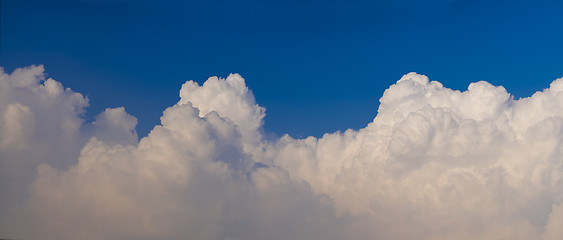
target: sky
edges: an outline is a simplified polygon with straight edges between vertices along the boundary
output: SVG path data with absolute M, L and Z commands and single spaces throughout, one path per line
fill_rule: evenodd
M 265 121 L 266 130 L 280 136 L 287 133 L 295 137 L 320 136 L 326 132 L 360 128 L 372 121 L 383 91 L 405 73 L 414 72 L 427 75 L 453 89 L 465 90 L 469 83 L 482 80 L 504 86 L 516 97 L 524 97 L 548 87 L 549 82 L 562 75 L 557 60 L 563 51 L 559 41 L 563 35 L 558 29 L 563 18 L 558 11 L 563 4 L 549 1 L 465 1 L 459 0 L 401 1 L 128 1 L 9 1 L 2 1 L 1 14 L 0 64 L 9 72 L 18 67 L 42 63 L 50 74 L 72 89 L 87 95 L 92 102 L 85 116 L 90 120 L 105 108 L 123 106 L 140 120 L 137 129 L 141 136 L 145 136 L 159 120 L 162 109 L 178 101 L 177 89 L 185 81 L 192 80 L 202 83 L 211 76 L 227 77 L 231 73 L 241 73 L 255 94 L 258 102 L 267 109 Z
M 558 240 L 563 236 L 563 122 L 563 72 L 560 68 L 561 4 L 553 2 L 499 1 L 252 2 L 210 1 L 180 3 L 139 1 L 80 1 L 68 2 L 0 1 L 0 239 L 194 239 L 198 240 L 321 239 L 437 240 L 442 239 L 527 239 Z

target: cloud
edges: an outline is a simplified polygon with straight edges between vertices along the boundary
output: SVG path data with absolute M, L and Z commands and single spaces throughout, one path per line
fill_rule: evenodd
M 262 138 L 262 128 L 265 110 L 257 104 L 241 76 L 233 74 L 224 79 L 211 78 L 201 86 L 191 80 L 182 86 L 179 102 L 165 110 L 159 125 L 139 141 L 135 132 L 136 119 L 121 108 L 107 109 L 92 123 L 84 123 L 81 117 L 88 100 L 52 79 L 45 80 L 42 66 L 35 66 L 0 75 L 0 147 L 2 188 L 12 196 L 1 200 L 0 234 L 7 238 L 75 239 L 79 238 L 122 239 L 237 239 L 557 239 L 561 234 L 559 227 L 563 222 L 563 170 L 562 166 L 563 106 L 563 79 L 556 79 L 550 87 L 527 98 L 516 100 L 502 87 L 483 82 L 472 83 L 466 91 L 454 91 L 422 75 L 409 73 L 387 89 L 382 97 L 376 118 L 363 129 L 325 134 L 322 138 L 295 139 L 287 135 L 274 140 Z
M 113 136 L 107 141 L 112 142 L 118 142 L 128 137 L 118 137 L 129 134 L 127 130 L 134 128 L 136 119 L 122 111 L 110 109 L 98 116 L 99 121 L 94 124 L 86 124 L 81 117 L 88 105 L 88 99 L 68 88 L 63 88 L 62 84 L 50 78 L 46 80 L 43 66 L 29 66 L 31 67 L 17 69 L 11 74 L 4 73 L 0 68 L 0 192 L 5 193 L 0 200 L 0 214 L 4 213 L 7 209 L 20 201 L 26 194 L 28 186 L 34 181 L 38 165 L 44 163 L 61 170 L 65 170 L 77 162 L 81 149 L 91 137 L 97 136 L 103 139 L 112 131 Z M 119 120 L 121 126 L 116 125 L 118 121 L 108 121 L 119 117 L 126 118 L 127 122 Z

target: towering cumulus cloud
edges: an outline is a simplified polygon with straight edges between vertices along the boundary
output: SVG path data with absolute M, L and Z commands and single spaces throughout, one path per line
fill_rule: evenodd
M 502 87 L 483 82 L 472 83 L 464 92 L 451 90 L 421 74 L 409 73 L 384 92 L 376 119 L 363 129 L 326 134 L 320 138 L 295 139 L 287 135 L 275 140 L 265 140 L 261 133 L 265 110 L 257 104 L 241 76 L 234 74 L 225 79 L 211 78 L 201 86 L 191 80 L 182 86 L 179 103 L 163 111 L 161 123 L 139 141 L 135 132 L 136 119 L 121 108 L 107 109 L 90 124 L 80 118 L 89 100 L 51 79 L 45 80 L 41 65 L 0 74 L 0 190 L 4 193 L 0 199 L 0 238 L 37 239 L 543 239 L 560 239 L 563 234 L 563 116 L 563 79 L 555 80 L 550 87 L 527 98 L 516 100 Z

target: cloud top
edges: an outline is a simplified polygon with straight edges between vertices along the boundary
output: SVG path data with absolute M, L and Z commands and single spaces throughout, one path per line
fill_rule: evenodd
M 148 136 L 139 140 L 135 132 L 136 118 L 126 113 L 124 108 L 106 109 L 90 124 L 80 118 L 89 100 L 52 79 L 45 80 L 42 65 L 0 74 L 0 171 L 2 189 L 12 194 L 0 201 L 0 237 L 31 239 L 39 238 L 54 239 L 94 238 L 99 239 L 183 239 L 187 236 L 194 239 L 557 239 L 563 234 L 558 228 L 563 222 L 563 170 L 562 166 L 563 96 L 563 79 L 556 79 L 550 87 L 527 98 L 516 100 L 502 87 L 483 82 L 472 83 L 466 91 L 455 91 L 416 73 L 408 73 L 384 92 L 376 118 L 366 128 L 326 134 L 320 138 L 295 139 L 287 135 L 275 140 L 265 140 L 261 133 L 265 109 L 259 106 L 240 75 L 232 74 L 225 79 L 212 77 L 201 86 L 192 81 L 185 82 L 180 91 L 181 100 L 163 112 L 160 125 L 155 126 Z

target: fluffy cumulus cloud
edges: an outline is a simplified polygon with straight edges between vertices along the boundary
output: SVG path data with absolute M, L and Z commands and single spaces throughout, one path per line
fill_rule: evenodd
M 84 108 L 88 106 L 88 99 L 79 93 L 63 88 L 62 84 L 52 79 L 46 79 L 42 65 L 32 67 L 17 69 L 12 74 L 7 74 L 0 70 L 0 191 L 3 195 L 0 199 L 0 213 L 4 212 L 28 194 L 27 186 L 33 182 L 37 173 L 37 167 L 43 163 L 61 170 L 66 170 L 77 162 L 81 149 L 91 136 L 98 135 L 104 139 L 109 134 L 103 134 L 104 129 L 114 128 L 115 132 L 109 141 L 114 143 L 123 139 L 131 140 L 135 136 L 126 138 L 134 134 L 131 124 L 127 126 L 127 121 L 136 121 L 136 119 L 122 111 L 110 109 L 99 115 L 103 126 L 99 127 L 94 124 L 85 124 L 80 115 L 84 113 Z M 110 121 L 120 116 L 128 119 Z M 135 138 L 131 143 L 137 142 Z
M 427 239 L 560 239 L 562 235 L 563 211 L 563 79 L 555 80 L 550 87 L 527 98 L 516 100 L 502 87 L 483 82 L 472 83 L 464 92 L 449 89 L 423 75 L 409 73 L 387 89 L 381 99 L 377 117 L 363 129 L 326 134 L 320 138 L 295 139 L 287 135 L 277 139 L 266 139 L 261 135 L 265 110 L 257 104 L 241 76 L 234 74 L 224 79 L 212 77 L 202 85 L 189 81 L 180 90 L 180 101 L 163 112 L 160 123 L 145 137 L 139 140 L 135 132 L 136 119 L 122 108 L 106 109 L 90 124 L 81 117 L 89 102 L 86 98 L 52 79 L 45 79 L 42 66 L 31 66 L 0 75 L 0 189 L 3 193 L 0 202 L 0 237 L 26 239 Z

